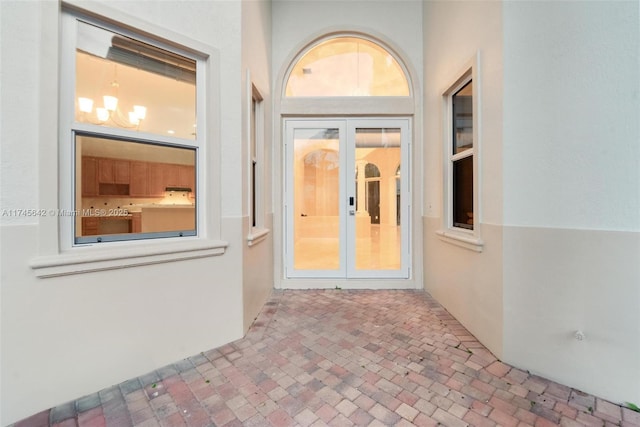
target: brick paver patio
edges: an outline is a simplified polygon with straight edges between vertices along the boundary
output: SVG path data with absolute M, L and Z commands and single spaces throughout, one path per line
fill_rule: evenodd
M 416 291 L 372 291 L 312 290 L 308 291 L 275 291 L 245 338 L 222 347 L 202 353 L 96 393 L 40 413 L 16 423 L 15 427 L 49 426 L 140 426 L 375 426 L 552 426 L 640 426 L 640 413 L 514 368 L 500 362 L 445 310 L 425 293 Z

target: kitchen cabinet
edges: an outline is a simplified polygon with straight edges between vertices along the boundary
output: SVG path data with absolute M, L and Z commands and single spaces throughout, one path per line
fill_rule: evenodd
M 97 162 L 96 158 L 90 157 L 83 157 L 82 160 L 81 181 L 82 189 L 82 196 L 89 197 L 98 195 L 97 172 Z
M 166 186 L 164 180 L 164 165 L 160 163 L 148 163 L 148 195 L 152 197 L 163 197 L 165 190 Z
M 85 236 L 94 235 L 98 235 L 98 217 L 82 217 L 82 235 Z
M 195 192 L 195 167 L 186 165 L 179 165 L 179 174 L 180 186 L 187 188 L 190 188 L 192 192 Z
M 97 175 L 98 185 L 98 195 L 129 196 L 130 170 L 130 162 L 126 160 L 103 158 L 98 158 L 98 171 Z
M 130 184 L 130 161 L 117 159 L 100 158 L 98 161 L 98 183 L 103 184 Z
M 130 176 L 129 195 L 137 197 L 147 197 L 149 194 L 149 167 L 150 163 L 138 161 L 130 161 Z
M 165 187 L 170 187 L 189 188 L 193 190 L 195 182 L 195 178 L 194 173 L 195 169 L 193 166 L 173 164 L 165 164 L 163 169 L 165 173 L 164 179 Z
M 134 233 L 141 233 L 142 231 L 142 216 L 141 212 L 135 212 L 131 214 L 131 232 Z
M 148 197 L 153 198 L 164 197 L 166 187 L 189 188 L 195 193 L 195 167 L 187 165 L 116 159 L 85 156 L 82 160 L 82 197 L 103 196 L 126 196 L 144 198 Z
M 164 180 L 165 187 L 179 187 L 181 186 L 179 182 L 180 181 L 179 176 L 179 165 L 175 164 L 163 164 Z

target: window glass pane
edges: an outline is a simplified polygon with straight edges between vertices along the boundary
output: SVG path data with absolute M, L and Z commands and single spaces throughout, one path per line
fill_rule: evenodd
M 76 86 L 75 109 L 77 121 L 189 139 L 195 139 L 196 107 L 195 60 L 140 42 L 83 22 L 78 21 L 76 57 Z
M 294 251 L 293 256 L 294 268 L 298 270 L 336 270 L 340 268 L 340 230 L 339 215 L 340 177 L 339 130 L 335 128 L 323 129 L 296 129 L 294 133 L 294 174 L 293 178 L 294 198 Z
M 352 37 L 340 37 L 320 43 L 305 54 L 296 64 L 291 72 L 286 87 L 286 97 L 359 96 L 409 96 L 409 84 L 401 67 L 392 55 L 382 47 L 368 40 Z
M 257 134 L 257 116 L 256 118 L 258 100 L 254 97 L 252 97 L 250 119 L 250 128 L 251 172 L 251 209 L 252 227 L 256 227 L 257 222 L 256 220 L 257 210 L 256 212 L 257 192 L 256 172 L 257 166 Z
M 75 202 L 76 222 L 75 231 L 76 243 L 122 240 L 139 238 L 195 235 L 196 225 L 196 150 L 192 148 L 180 148 L 126 141 L 78 134 L 75 139 L 76 153 L 75 171 L 76 181 Z
M 473 156 L 469 156 L 462 159 L 454 161 L 452 165 L 453 169 L 453 226 L 468 229 L 473 229 L 474 223 L 473 200 Z
M 473 147 L 473 107 L 472 82 L 470 81 L 452 96 L 453 112 L 453 155 Z
M 400 221 L 400 188 L 396 173 L 402 158 L 401 145 L 402 136 L 400 128 L 357 128 L 355 137 L 356 187 L 355 237 L 355 266 L 357 270 L 396 270 L 401 268 L 402 248 L 401 240 L 402 232 Z

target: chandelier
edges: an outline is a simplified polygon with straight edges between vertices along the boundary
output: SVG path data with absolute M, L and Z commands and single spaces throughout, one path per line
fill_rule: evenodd
M 129 111 L 126 116 L 118 107 L 118 97 L 111 95 L 103 95 L 103 107 L 97 107 L 95 116 L 96 120 L 86 116 L 92 113 L 94 104 L 94 100 L 86 97 L 78 97 L 78 109 L 82 114 L 84 119 L 94 124 L 104 125 L 110 123 L 114 124 L 119 127 L 139 129 L 141 123 L 146 117 L 147 107 L 140 105 L 133 105 L 133 111 Z M 114 80 L 110 85 L 116 94 L 120 84 Z

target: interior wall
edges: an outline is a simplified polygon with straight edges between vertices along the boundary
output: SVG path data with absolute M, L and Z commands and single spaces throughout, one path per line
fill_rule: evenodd
M 504 255 L 504 359 L 509 362 L 563 383 L 617 402 L 640 402 L 640 265 L 637 260 L 640 253 L 640 111 L 640 18 L 638 1 L 600 2 L 528 2 L 505 2 L 504 9 L 504 198 L 505 202 Z M 584 333 L 584 340 L 576 340 L 576 331 Z
M 502 54 L 502 3 L 496 2 L 458 1 L 430 1 L 424 3 L 424 131 L 424 258 L 425 289 L 435 298 L 498 357 L 502 356 L 503 336 L 502 225 Z M 443 228 L 443 207 L 444 117 L 442 95 L 465 72 L 467 65 L 480 54 L 479 77 L 480 99 L 480 141 L 475 142 L 480 149 L 476 159 L 480 163 L 479 178 L 480 212 L 474 214 L 484 245 L 481 253 L 441 240 L 435 232 Z
M 243 191 L 245 195 L 243 213 L 243 280 L 243 328 L 246 332 L 257 316 L 273 289 L 273 223 L 271 167 L 272 137 L 271 52 L 271 3 L 266 1 L 242 1 L 242 96 L 243 102 L 242 115 L 243 131 L 242 144 L 245 150 L 243 156 Z M 251 162 L 249 146 L 249 126 L 250 116 L 251 84 L 255 85 L 263 99 L 263 159 L 264 174 L 256 178 L 262 187 L 262 197 L 256 201 L 261 204 L 265 215 L 263 229 L 269 231 L 265 238 L 249 247 L 246 237 L 252 232 L 251 203 L 250 199 L 251 187 L 249 166 Z M 248 83 L 247 76 L 252 80 Z
M 43 244 L 39 225 L 45 218 L 18 216 L 0 216 L 1 292 L 1 384 L 0 425 L 7 425 L 22 418 L 239 338 L 243 335 L 242 263 L 242 246 L 233 244 L 220 256 L 43 279 L 38 279 L 29 265 Z M 57 122 L 44 120 L 53 114 L 40 108 L 58 95 L 59 83 L 53 70 L 58 69 L 59 2 L 5 2 L 0 5 L 1 98 L 0 149 L 2 209 L 52 209 L 58 206 L 39 206 L 41 182 L 40 171 L 56 165 L 49 153 L 57 147 Z M 220 128 L 212 145 L 220 144 L 222 171 L 211 171 L 213 180 L 221 180 L 222 200 L 211 200 L 210 208 L 222 210 L 221 239 L 232 242 L 243 241 L 242 202 L 244 196 L 239 173 L 241 129 L 241 77 L 240 2 L 165 2 L 104 2 L 81 3 L 141 19 L 160 28 L 213 46 L 220 55 L 220 91 L 212 102 L 213 114 L 220 114 Z

